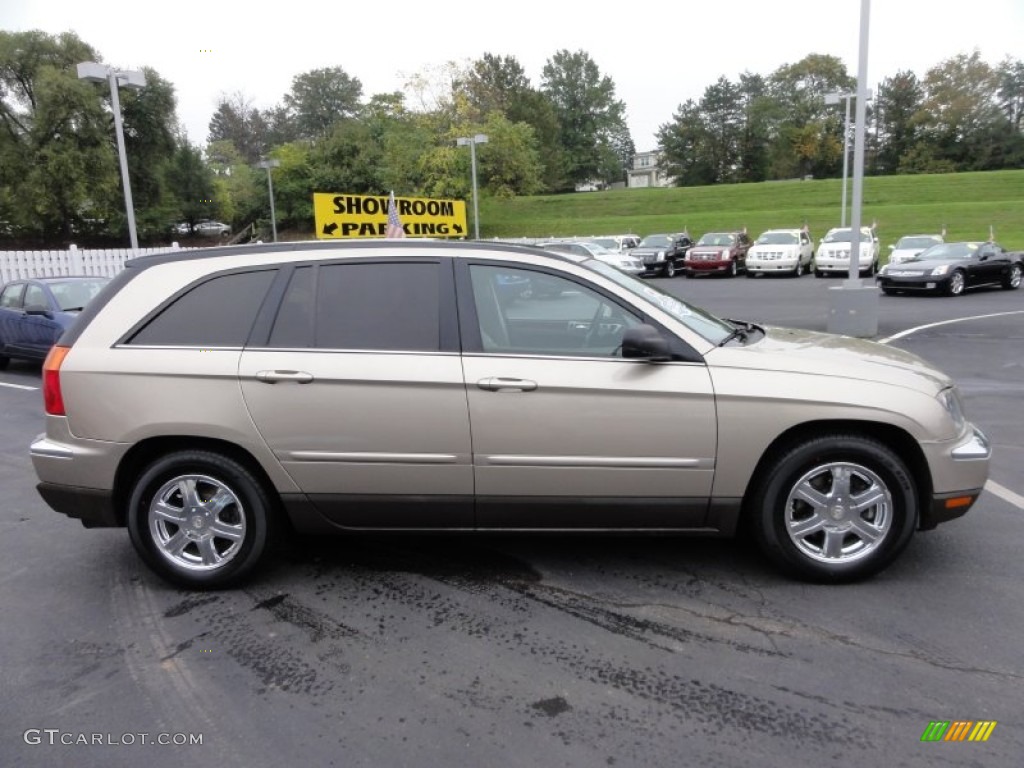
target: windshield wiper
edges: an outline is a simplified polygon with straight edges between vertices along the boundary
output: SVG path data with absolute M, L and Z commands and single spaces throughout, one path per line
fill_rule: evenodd
M 746 343 L 751 333 L 763 333 L 763 329 L 759 326 L 751 322 L 728 318 L 724 320 L 735 327 L 718 345 L 720 347 L 724 346 L 731 341 L 738 338 L 741 342 Z

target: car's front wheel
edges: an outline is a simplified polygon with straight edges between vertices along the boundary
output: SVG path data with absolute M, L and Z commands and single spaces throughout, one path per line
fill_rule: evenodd
M 950 276 L 945 286 L 945 293 L 950 296 L 959 296 L 963 294 L 965 287 L 965 280 L 964 273 L 960 270 L 955 270 Z
M 9 356 L 0 355 L 0 370 L 4 370 L 8 367 L 10 360 Z
M 157 459 L 145 469 L 133 486 L 127 512 L 127 522 L 132 542 L 144 561 L 165 580 L 180 586 L 196 589 L 224 587 L 234 583 L 254 568 L 268 550 L 273 540 L 276 512 L 274 501 L 256 477 L 243 465 L 225 455 L 204 451 L 179 451 Z
M 1009 272 L 1003 277 L 1002 286 L 1004 289 L 1011 290 L 1017 289 L 1021 284 L 1022 270 L 1021 264 L 1015 263 L 1010 266 Z
M 752 490 L 749 508 L 755 539 L 763 552 L 782 569 L 798 577 L 818 582 L 846 582 L 870 576 L 889 565 L 909 541 L 917 525 L 918 505 L 916 489 L 907 466 L 890 448 L 874 439 L 854 434 L 835 434 L 806 440 L 787 449 L 761 473 L 761 481 Z
M 676 266 L 673 260 L 669 259 L 665 264 L 663 269 L 663 273 L 664 277 L 669 278 L 673 278 L 676 273 Z

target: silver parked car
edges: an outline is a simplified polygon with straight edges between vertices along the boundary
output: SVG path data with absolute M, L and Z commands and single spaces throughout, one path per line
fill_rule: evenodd
M 402 241 L 257 245 L 147 256 L 130 261 L 50 352 L 43 370 L 46 429 L 30 446 L 41 495 L 54 509 L 93 526 L 125 526 L 141 557 L 166 580 L 196 588 L 232 585 L 253 569 L 277 540 L 282 523 L 304 532 L 401 531 L 580 531 L 679 532 L 727 536 L 747 527 L 770 560 L 799 578 L 836 582 L 865 577 L 890 564 L 916 531 L 965 514 L 987 479 L 990 451 L 984 435 L 965 418 L 953 381 L 910 353 L 866 341 L 719 319 L 599 260 L 509 245 Z M 525 288 L 540 280 L 558 287 L 541 298 Z

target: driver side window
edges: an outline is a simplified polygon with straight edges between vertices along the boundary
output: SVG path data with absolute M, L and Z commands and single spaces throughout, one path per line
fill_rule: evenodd
M 620 356 L 622 336 L 626 329 L 642 324 L 640 318 L 597 292 L 568 279 L 537 271 L 472 264 L 470 271 L 482 347 L 485 353 L 594 357 Z

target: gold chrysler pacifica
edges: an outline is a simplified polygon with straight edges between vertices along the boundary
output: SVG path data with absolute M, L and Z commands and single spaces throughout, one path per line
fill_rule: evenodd
M 95 299 L 54 347 L 43 368 L 46 429 L 30 446 L 41 495 L 52 508 L 92 526 L 124 526 L 145 563 L 171 582 L 199 589 L 236 583 L 256 566 L 289 526 L 298 532 L 481 531 L 675 532 L 728 537 L 745 528 L 773 562 L 798 578 L 838 582 L 873 575 L 893 560 L 915 532 L 965 514 L 986 482 L 990 452 L 985 436 L 965 418 L 950 378 L 912 354 L 871 342 L 718 318 L 599 261 L 511 245 L 388 240 L 225 247 L 136 258 Z

